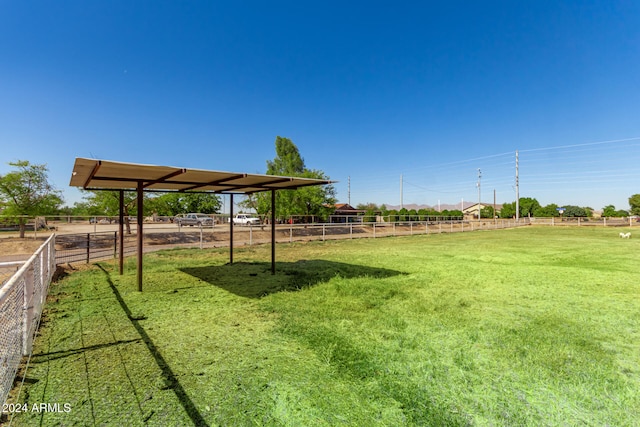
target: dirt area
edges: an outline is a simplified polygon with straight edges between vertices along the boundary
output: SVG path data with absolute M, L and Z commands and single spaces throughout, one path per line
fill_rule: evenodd
M 276 241 L 281 242 L 338 239 L 347 239 L 361 237 L 380 237 L 429 233 L 443 233 L 474 230 L 479 228 L 495 228 L 492 222 L 484 224 L 459 223 L 427 224 L 423 223 L 407 224 L 379 224 L 374 228 L 369 225 L 361 226 L 355 225 L 351 226 L 338 224 L 309 226 L 305 225 L 278 225 L 276 231 Z M 201 233 L 197 228 L 187 227 L 178 228 L 173 224 L 145 224 L 144 233 L 144 241 L 145 251 L 175 246 L 193 246 L 201 244 L 207 247 L 223 247 L 229 245 L 229 225 L 218 225 L 213 229 L 203 229 Z M 59 224 L 55 227 L 57 251 L 80 250 L 88 245 L 92 248 L 114 248 L 118 226 L 113 224 L 98 225 L 82 224 Z M 25 260 L 36 251 L 52 232 L 38 232 L 36 239 L 31 231 L 24 239 L 20 239 L 16 233 L 0 235 L 0 262 L 7 261 Z M 238 247 L 253 244 L 269 243 L 271 239 L 271 231 L 269 226 L 252 228 L 237 226 L 234 230 L 234 246 Z M 133 234 L 125 235 L 125 254 L 127 246 L 135 247 L 135 228 Z
M 46 240 L 49 236 L 45 236 L 41 238 L 27 238 L 21 239 L 17 237 L 0 238 L 0 256 L 17 255 L 29 255 L 26 258 L 34 253 Z

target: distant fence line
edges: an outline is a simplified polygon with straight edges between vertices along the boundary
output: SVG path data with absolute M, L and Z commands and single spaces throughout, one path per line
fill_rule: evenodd
M 582 219 L 536 218 L 525 217 L 518 219 L 492 219 L 465 221 L 461 220 L 435 221 L 412 221 L 353 223 L 276 224 L 276 243 L 292 243 L 298 241 L 321 241 L 342 239 L 371 238 L 465 232 L 510 228 L 527 225 L 564 226 L 627 226 L 640 224 L 623 220 L 586 221 Z M 178 227 L 174 230 L 165 228 L 154 228 L 151 224 L 143 228 L 145 252 L 175 247 L 194 247 L 207 248 L 229 246 L 229 230 L 218 226 L 208 227 Z M 100 232 L 57 235 L 56 244 L 58 248 L 56 260 L 57 264 L 95 261 L 115 258 L 119 257 L 118 232 Z M 270 242 L 270 224 L 234 226 L 234 241 L 237 246 L 249 246 Z M 134 226 L 131 234 L 125 234 L 123 248 L 124 256 L 136 254 L 136 227 Z
M 391 225 L 395 223 L 409 222 L 418 223 L 424 222 L 447 223 L 453 221 L 466 221 L 470 223 L 478 220 L 459 216 L 403 215 L 396 215 L 379 216 L 351 215 L 331 215 L 323 220 L 319 216 L 305 215 L 294 215 L 283 218 L 277 220 L 277 224 L 304 224 L 308 226 L 318 224 L 369 224 L 373 222 L 382 225 Z M 37 236 L 41 231 L 54 232 L 60 227 L 66 231 L 71 226 L 86 224 L 95 226 L 94 232 L 97 232 L 100 226 L 118 224 L 118 217 L 110 216 L 75 216 L 65 215 L 30 217 L 22 216 L 0 216 L 0 231 L 18 231 L 18 220 L 26 222 L 25 230 L 28 235 Z M 533 224 L 544 225 L 572 225 L 613 226 L 635 226 L 640 225 L 636 216 L 622 218 L 590 217 L 522 217 L 521 221 L 529 221 Z M 144 218 L 145 225 L 162 224 L 169 227 L 173 222 L 174 217 L 153 215 Z M 211 214 L 210 217 L 214 219 L 212 226 L 229 224 L 229 214 Z M 129 228 L 136 228 L 137 218 L 129 216 L 125 221 Z M 270 217 L 251 214 L 260 219 L 262 224 L 269 224 Z M 498 221 L 506 221 L 514 219 L 497 218 Z M 492 218 L 484 218 L 480 221 L 492 221 Z
M 632 227 L 640 225 L 635 218 L 566 218 L 552 217 L 546 218 L 528 217 L 520 218 L 518 222 L 514 219 L 498 219 L 464 220 L 459 217 L 428 217 L 428 220 L 410 220 L 386 221 L 364 222 L 307 223 L 294 221 L 276 224 L 276 242 L 365 238 L 441 233 L 448 233 L 517 227 L 522 225 Z M 94 231 L 89 233 L 56 233 L 57 256 L 55 264 L 83 262 L 116 258 L 119 256 L 118 231 L 99 231 L 102 224 L 95 221 L 92 227 Z M 173 247 L 209 247 L 228 246 L 228 228 L 215 223 L 211 226 L 201 228 L 163 224 L 146 223 L 144 227 L 145 250 L 149 251 Z M 266 224 L 234 226 L 234 240 L 237 245 L 250 245 L 270 242 L 270 225 Z M 131 234 L 125 232 L 123 250 L 125 256 L 136 254 L 136 224 L 131 224 Z M 87 224 L 87 219 L 81 220 L 77 217 L 72 217 L 72 223 Z
M 276 224 L 276 243 L 290 243 L 302 241 L 321 241 L 342 239 L 371 238 L 466 232 L 517 227 L 530 224 L 526 217 L 518 222 L 512 219 L 503 219 L 476 221 L 451 220 L 447 221 L 401 221 L 389 223 L 350 223 Z M 91 233 L 61 234 L 56 235 L 56 264 L 84 262 L 119 258 L 118 232 L 107 231 Z M 209 227 L 182 227 L 174 229 L 158 228 L 148 225 L 143 228 L 145 252 L 176 247 L 197 247 L 201 248 L 224 247 L 229 246 L 229 228 L 217 226 Z M 249 246 L 271 242 L 271 225 L 234 226 L 234 245 L 239 246 Z M 135 254 L 137 249 L 136 228 L 134 227 L 131 234 L 124 234 L 123 256 Z
M 55 248 L 54 243 L 55 237 L 51 236 L 26 262 L 21 262 L 22 266 L 18 270 L 9 280 L 0 287 L 0 402 L 4 403 L 13 384 L 22 356 L 30 355 L 34 338 L 38 327 L 42 310 L 55 269 Z
M 544 218 L 538 217 L 529 218 L 531 224 L 539 225 L 562 226 L 592 226 L 615 227 L 627 227 L 640 226 L 640 222 L 638 218 L 633 217 L 619 218 L 594 218 L 572 217 L 565 218 L 555 217 Z
M 343 223 L 352 222 L 357 223 L 372 222 L 372 217 L 377 222 L 414 221 L 438 221 L 463 220 L 463 216 L 427 215 L 398 215 L 375 216 L 355 215 L 330 215 L 323 217 L 316 215 L 291 215 L 277 219 L 277 224 L 294 223 L 303 223 L 307 224 L 327 222 L 332 223 Z M 37 229 L 54 228 L 58 224 L 116 224 L 120 221 L 118 216 L 98 215 L 85 216 L 59 215 L 40 216 L 36 217 L 28 216 L 14 216 L 0 215 L 0 229 L 9 229 L 18 227 L 19 222 L 24 222 L 29 230 Z M 150 215 L 144 217 L 144 223 L 173 223 L 175 216 Z M 223 213 L 205 214 L 214 219 L 216 224 L 228 223 L 230 215 Z M 254 217 L 259 218 L 262 223 L 268 223 L 271 219 L 270 215 L 261 215 L 253 213 L 245 213 Z M 133 225 L 138 221 L 136 216 L 125 216 L 125 221 Z

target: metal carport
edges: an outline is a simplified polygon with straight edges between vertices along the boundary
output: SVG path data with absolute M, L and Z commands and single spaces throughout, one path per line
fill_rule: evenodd
M 334 181 L 294 177 L 240 173 L 140 164 L 83 158 L 76 158 L 69 186 L 81 187 L 86 190 L 120 191 L 119 225 L 120 245 L 120 274 L 122 274 L 123 256 L 123 199 L 124 191 L 137 191 L 137 270 L 138 290 L 142 292 L 143 266 L 143 192 L 197 192 L 230 195 L 230 216 L 233 217 L 233 195 L 238 194 L 249 194 L 266 191 L 271 191 L 272 213 L 271 220 L 272 274 L 275 274 L 275 195 L 277 190 L 293 190 L 301 187 L 330 184 Z M 230 263 L 233 263 L 233 221 L 230 221 Z

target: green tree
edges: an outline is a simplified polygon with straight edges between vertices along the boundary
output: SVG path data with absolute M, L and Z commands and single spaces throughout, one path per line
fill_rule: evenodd
M 493 218 L 494 216 L 494 210 L 493 206 L 486 206 L 481 209 L 481 217 L 484 218 Z
M 593 217 L 593 213 L 594 209 L 591 207 L 583 207 L 583 208 L 585 211 L 587 217 L 591 218 Z
M 281 219 L 285 219 L 291 216 L 305 216 L 307 220 L 313 217 L 325 219 L 332 213 L 335 202 L 335 188 L 331 185 L 303 187 L 295 190 L 285 190 L 276 192 L 276 216 Z M 296 145 L 289 139 L 278 136 L 275 141 L 276 151 L 276 157 L 271 161 L 267 161 L 267 174 L 328 180 L 330 178 L 325 173 L 319 170 L 307 169 Z M 271 211 L 271 196 L 267 191 L 247 197 L 240 205 L 255 210 L 261 215 L 269 215 Z
M 404 207 L 400 209 L 399 214 L 399 221 L 405 221 L 409 220 L 409 211 L 405 208 Z
M 565 210 L 563 216 L 566 217 L 586 217 L 588 216 L 588 212 L 584 208 L 576 206 L 571 205 L 567 205 L 566 207 L 565 205 Z
M 114 217 L 119 215 L 119 191 L 86 191 L 85 200 L 90 212 L 98 212 L 103 215 Z M 129 216 L 133 215 L 137 215 L 137 193 L 132 191 L 124 191 L 123 196 L 123 208 L 124 222 L 127 234 L 131 234 Z M 150 207 L 145 203 L 144 208 L 149 212 Z M 143 197 L 148 198 L 144 192 Z
M 534 213 L 536 209 L 540 208 L 540 203 L 534 198 L 525 197 L 519 199 L 519 205 L 520 217 L 534 216 Z
M 539 212 L 541 207 L 538 201 L 534 198 L 525 197 L 519 199 L 519 217 L 535 216 L 537 211 Z M 516 215 L 516 201 L 509 203 L 504 203 L 501 210 L 500 215 L 501 218 L 514 218 Z
M 533 216 L 538 217 L 557 217 L 559 216 L 559 212 L 557 211 L 558 205 L 553 203 L 543 207 L 539 207 L 534 210 L 533 215 Z
M 375 223 L 376 221 L 376 211 L 372 209 L 368 209 L 364 215 L 363 220 L 363 222 L 368 223 Z
M 45 164 L 37 165 L 24 160 L 7 163 L 18 170 L 0 176 L 0 207 L 3 215 L 18 217 L 20 237 L 24 238 L 26 225 L 28 217 L 32 217 L 57 213 L 63 202 L 60 191 L 55 189 L 48 181 L 48 170 Z
M 437 214 L 440 216 L 453 217 L 461 217 L 463 216 L 463 212 L 459 209 L 447 210 L 446 209 L 441 212 Z
M 616 209 L 614 205 L 608 205 L 603 208 L 602 217 L 627 217 L 629 214 L 629 212 L 624 210 L 616 210 Z
M 516 215 L 516 205 L 515 200 L 514 202 L 508 203 L 503 203 L 502 208 L 500 212 L 500 217 L 503 218 L 514 218 Z
M 148 202 L 152 211 L 162 216 L 174 216 L 183 213 L 189 213 L 189 212 L 210 214 L 219 213 L 222 204 L 218 195 L 207 193 L 186 193 L 167 193 L 151 198 Z
M 298 148 L 290 139 L 277 136 L 275 141 L 276 151 L 276 157 L 271 161 L 267 161 L 267 175 L 301 176 L 304 173 L 306 169 L 303 158 L 300 155 Z
M 603 208 L 602 217 L 614 217 L 615 215 L 616 210 L 614 205 L 608 205 Z
M 629 204 L 631 209 L 630 211 L 631 215 L 640 215 L 640 194 L 635 194 L 630 197 L 629 198 Z

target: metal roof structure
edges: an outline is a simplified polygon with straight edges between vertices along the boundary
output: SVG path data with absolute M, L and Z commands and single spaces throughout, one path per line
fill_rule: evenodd
M 227 172 L 211 170 L 189 169 L 176 167 L 141 164 L 82 158 L 76 158 L 70 182 L 70 186 L 80 187 L 87 190 L 123 190 L 136 191 L 139 183 L 143 182 L 143 191 L 154 192 L 208 192 L 220 194 L 249 194 L 270 190 L 293 189 L 310 186 L 330 184 L 334 181 L 306 178 Z
M 233 217 L 233 195 L 238 194 L 249 194 L 266 191 L 271 191 L 271 272 L 275 274 L 275 210 L 276 199 L 275 195 L 277 190 L 294 190 L 301 187 L 331 184 L 335 181 L 326 180 L 280 176 L 216 171 L 130 163 L 84 158 L 76 158 L 69 186 L 81 187 L 86 190 L 110 190 L 119 192 L 120 205 L 119 212 L 119 232 L 120 274 L 123 274 L 123 224 L 124 220 L 123 209 L 123 195 L 125 191 L 137 191 L 137 272 L 138 290 L 142 292 L 143 268 L 143 214 L 144 192 L 194 192 L 220 194 L 228 194 L 230 198 L 230 218 Z M 233 263 L 233 221 L 229 221 L 230 233 L 230 263 Z

